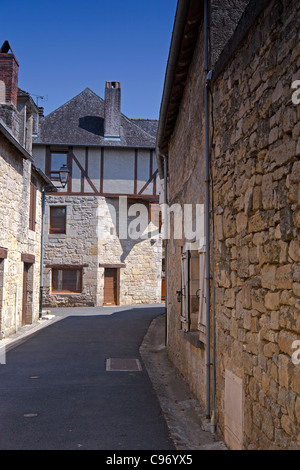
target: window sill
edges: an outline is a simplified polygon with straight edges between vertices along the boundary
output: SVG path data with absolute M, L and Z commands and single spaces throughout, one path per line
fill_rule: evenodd
M 61 291 L 63 292 L 58 291 L 56 292 L 51 292 L 51 295 L 66 295 L 64 296 L 71 295 L 82 295 L 82 292 L 69 292 Z
M 52 233 L 48 233 L 48 238 L 59 238 L 63 239 L 67 237 L 67 235 L 66 234 L 58 233 L 56 234 Z
M 183 338 L 191 344 L 196 348 L 204 350 L 205 348 L 205 344 L 203 340 L 202 341 L 201 331 L 199 337 L 199 331 L 190 331 L 188 332 L 183 332 Z

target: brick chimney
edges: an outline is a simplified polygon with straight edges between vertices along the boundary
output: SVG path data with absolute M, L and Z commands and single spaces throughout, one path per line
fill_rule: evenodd
M 104 137 L 108 139 L 116 139 L 120 138 L 121 112 L 121 87 L 120 82 L 106 82 L 105 97 L 105 105 L 104 128 Z
M 6 40 L 3 44 L 0 50 L 0 103 L 5 104 L 12 104 L 17 107 L 18 81 L 18 72 L 19 64 L 16 58 L 8 41 Z

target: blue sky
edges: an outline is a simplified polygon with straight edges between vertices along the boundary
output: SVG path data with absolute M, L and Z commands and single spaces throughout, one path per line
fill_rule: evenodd
M 105 81 L 120 81 L 122 89 L 122 112 L 130 118 L 158 119 L 166 67 L 177 4 L 177 0 L 87 0 L 83 1 L 59 0 L 0 0 L 1 13 L 0 46 L 7 38 L 20 64 L 19 73 L 19 87 L 35 95 L 45 96 L 46 100 L 39 100 L 39 105 L 45 108 L 46 115 L 88 87 L 104 99 Z

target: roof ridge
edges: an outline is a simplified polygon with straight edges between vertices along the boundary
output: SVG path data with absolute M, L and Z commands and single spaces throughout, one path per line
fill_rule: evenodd
M 136 128 L 141 132 L 144 134 L 146 134 L 147 137 L 149 137 L 154 140 L 156 138 L 154 137 L 146 131 L 133 122 L 132 123 L 132 118 L 128 118 L 127 116 L 122 113 L 120 114 L 125 117 L 130 123 L 132 125 Z
M 89 91 L 92 93 L 104 103 L 104 100 L 92 90 L 88 87 L 86 87 L 86 88 L 76 95 L 71 98 L 60 106 L 54 110 L 50 113 L 46 115 L 44 119 L 48 118 L 49 116 L 68 104 L 82 94 L 86 91 L 88 90 Z
M 158 119 L 150 118 L 129 118 L 136 121 L 138 120 L 147 121 L 157 121 L 158 123 Z

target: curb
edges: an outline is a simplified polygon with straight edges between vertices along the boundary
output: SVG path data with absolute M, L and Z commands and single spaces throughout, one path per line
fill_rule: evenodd
M 193 395 L 188 386 L 170 360 L 168 356 L 164 338 L 165 319 L 165 315 L 162 315 L 153 320 L 145 336 L 140 349 L 140 353 L 154 389 L 156 393 L 172 439 L 177 450 L 228 450 L 224 443 L 217 434 L 213 434 L 208 430 L 205 418 L 205 414 L 201 407 L 199 402 Z

